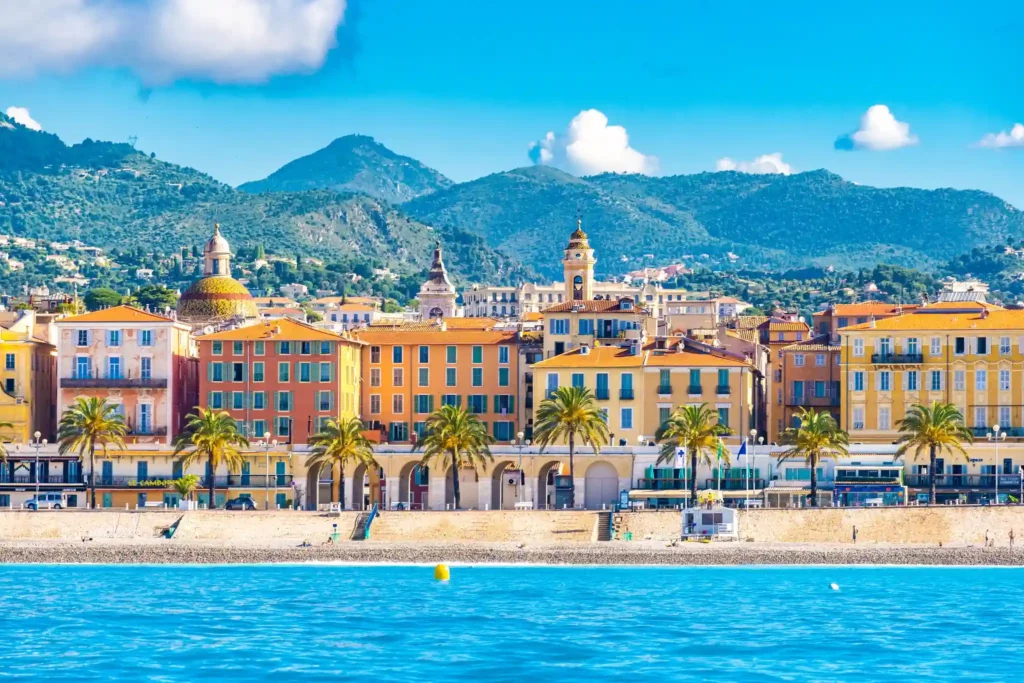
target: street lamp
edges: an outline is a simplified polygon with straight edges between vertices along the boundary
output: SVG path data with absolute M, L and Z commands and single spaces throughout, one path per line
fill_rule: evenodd
M 522 452 L 524 445 L 525 432 L 519 430 L 516 435 L 516 442 L 518 449 L 519 461 L 518 466 L 520 477 L 518 488 L 518 502 L 522 502 L 523 485 L 524 481 L 524 475 L 522 461 Z M 529 441 L 525 441 L 525 445 L 529 446 Z
M 40 451 L 47 443 L 47 439 L 40 439 L 41 435 L 40 431 L 35 431 L 30 444 L 35 450 L 36 454 L 35 463 L 35 492 L 36 510 L 40 510 Z
M 750 467 L 751 458 L 753 457 L 756 463 L 756 450 L 754 444 L 758 433 L 756 429 L 752 428 L 749 433 L 750 435 L 750 452 L 747 457 L 747 460 L 744 472 L 745 476 L 745 501 L 744 508 L 749 510 L 749 495 L 751 474 L 752 474 Z
M 278 443 L 276 439 L 270 441 L 271 433 L 268 431 L 263 434 L 263 441 L 259 444 L 264 447 L 265 453 L 266 470 L 265 481 L 265 509 L 269 510 L 269 480 L 270 476 L 269 463 L 269 451 L 272 446 L 276 447 Z M 275 489 L 276 487 L 276 480 L 275 482 Z
M 1006 432 L 1002 431 L 999 424 L 992 425 L 992 433 L 987 434 L 988 440 L 995 443 L 995 463 L 993 468 L 995 476 L 995 504 L 999 505 L 999 461 L 998 454 L 999 442 L 1006 439 Z

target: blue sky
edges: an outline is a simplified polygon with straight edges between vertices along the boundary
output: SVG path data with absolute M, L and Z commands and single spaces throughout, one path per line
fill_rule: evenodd
M 169 161 L 193 166 L 233 185 L 265 176 L 284 163 L 350 133 L 370 134 L 396 151 L 412 156 L 461 181 L 530 163 L 529 146 L 553 131 L 548 161 L 581 173 L 596 169 L 638 169 L 661 174 L 707 172 L 728 161 L 740 169 L 801 171 L 825 167 L 863 185 L 982 188 L 1024 208 L 1024 144 L 1007 135 L 999 145 L 978 146 L 980 140 L 1024 122 L 1024 41 L 1020 40 L 1019 8 L 1008 2 L 656 2 L 552 1 L 485 2 L 401 0 L 285 0 L 298 11 L 314 6 L 327 26 L 271 21 L 266 39 L 232 35 L 231 23 L 198 28 L 191 43 L 146 35 L 146 46 L 112 32 L 80 52 L 46 51 L 48 35 L 31 35 L 11 68 L 0 70 L 0 108 L 24 107 L 45 129 L 72 143 L 87 137 L 121 140 L 136 134 L 139 147 Z M 567 129 L 580 112 L 594 108 L 612 125 L 625 127 L 632 156 L 615 147 L 619 138 L 591 117 L 577 147 Z M 861 124 L 870 106 L 887 106 L 893 130 L 852 136 L 854 151 L 836 149 L 836 139 L 875 124 Z M 194 4 L 197 0 L 113 0 L 131 7 Z M 324 62 L 301 51 L 324 30 Z M 86 11 L 94 0 L 44 0 Z M 783 164 L 755 164 L 754 159 L 779 152 Z M 238 7 L 263 0 L 222 0 Z M 0 0 L 0 8 L 17 12 L 12 0 Z M 174 16 L 182 23 L 195 20 L 183 10 Z M 0 26 L 0 63 L 7 42 Z

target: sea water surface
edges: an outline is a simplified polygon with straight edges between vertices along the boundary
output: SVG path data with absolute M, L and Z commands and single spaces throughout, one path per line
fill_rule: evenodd
M 186 566 L 0 566 L 0 680 L 83 681 L 315 681 L 329 679 L 393 681 L 778 681 L 1015 680 L 1024 665 L 1024 570 L 1000 568 L 641 568 L 453 566 L 449 584 L 433 581 L 431 567 L 322 565 Z

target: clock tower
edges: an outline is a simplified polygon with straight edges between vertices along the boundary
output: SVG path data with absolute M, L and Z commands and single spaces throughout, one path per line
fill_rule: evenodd
M 567 301 L 588 301 L 594 299 L 594 266 L 596 262 L 593 249 L 591 249 L 586 233 L 582 230 L 581 219 L 577 218 L 577 229 L 572 233 L 567 247 L 564 253 L 563 264 Z

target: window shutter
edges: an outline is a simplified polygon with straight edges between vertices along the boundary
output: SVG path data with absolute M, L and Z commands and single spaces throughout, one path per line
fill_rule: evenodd
M 428 396 L 428 413 L 433 413 L 435 409 L 434 406 L 434 394 L 433 396 L 432 394 Z
M 208 381 L 212 381 L 213 379 L 213 363 L 208 363 L 207 368 L 207 376 Z
M 488 396 L 485 394 L 480 396 L 481 400 L 481 413 L 488 413 L 487 405 L 488 401 Z

